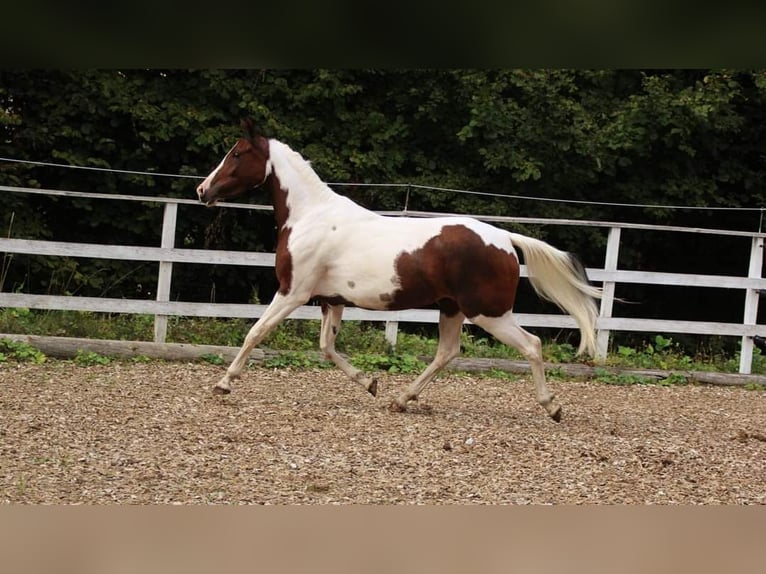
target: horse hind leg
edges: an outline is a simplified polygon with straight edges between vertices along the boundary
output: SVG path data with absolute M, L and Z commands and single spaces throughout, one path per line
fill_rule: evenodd
M 551 393 L 546 382 L 542 352 L 542 346 L 539 338 L 520 327 L 512 316 L 509 310 L 505 315 L 498 317 L 475 316 L 471 321 L 493 335 L 504 344 L 514 347 L 520 351 L 530 363 L 533 379 L 535 384 L 538 403 L 543 407 L 551 418 L 556 422 L 560 422 L 561 416 L 561 407 L 554 400 L 555 396 Z
M 371 395 L 376 396 L 378 383 L 376 378 L 372 378 L 367 376 L 360 370 L 354 367 L 336 352 L 335 345 L 335 341 L 340 328 L 344 305 L 330 305 L 326 303 L 322 303 L 322 316 L 319 345 L 322 353 L 355 382 L 364 387 Z
M 396 398 L 390 405 L 391 411 L 406 412 L 407 404 L 410 400 L 417 400 L 422 391 L 435 377 L 460 351 L 460 334 L 465 315 L 458 313 L 451 316 L 441 312 L 439 322 L 439 340 L 436 354 L 433 360 L 421 375 Z

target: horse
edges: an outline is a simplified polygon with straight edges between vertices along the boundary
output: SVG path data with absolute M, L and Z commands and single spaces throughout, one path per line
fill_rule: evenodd
M 314 299 L 321 304 L 320 351 L 350 378 L 376 397 L 378 381 L 357 369 L 336 352 L 335 343 L 345 305 L 374 310 L 398 310 L 436 306 L 439 311 L 437 352 L 432 362 L 390 405 L 391 411 L 406 411 L 409 401 L 416 401 L 427 385 L 459 353 L 461 328 L 466 319 L 519 351 L 530 363 L 538 402 L 556 423 L 561 420 L 561 408 L 546 384 L 540 338 L 519 327 L 512 313 L 520 277 L 517 247 L 522 252 L 532 286 L 539 296 L 552 302 L 574 318 L 581 334 L 578 354 L 595 352 L 596 301 L 602 290 L 591 285 L 582 266 L 574 256 L 538 239 L 510 232 L 466 216 L 420 218 L 379 215 L 338 194 L 325 184 L 304 157 L 281 141 L 263 136 L 248 119 L 242 121 L 243 134 L 196 190 L 199 201 L 210 207 L 256 188 L 265 188 L 271 195 L 277 228 L 275 271 L 279 286 L 270 304 L 249 331 L 237 355 L 212 391 L 217 394 L 230 394 L 232 381 L 239 378 L 252 349 L 297 308 Z

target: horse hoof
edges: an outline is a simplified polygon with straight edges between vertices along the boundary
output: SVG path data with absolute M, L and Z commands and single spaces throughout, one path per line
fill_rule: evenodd
M 406 412 L 406 406 L 403 406 L 400 404 L 395 400 L 393 400 L 389 406 L 389 410 L 393 412 Z
M 231 393 L 231 389 L 217 385 L 215 386 L 214 386 L 212 390 L 213 394 L 218 395 L 226 395 Z
M 562 409 L 559 405 L 553 413 L 550 413 L 550 418 L 557 423 L 560 423 L 561 419 Z
M 374 397 L 378 396 L 377 395 L 378 386 L 378 382 L 376 378 L 373 378 L 367 390 Z

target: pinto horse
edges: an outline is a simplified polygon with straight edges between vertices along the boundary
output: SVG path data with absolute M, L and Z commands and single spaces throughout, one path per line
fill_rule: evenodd
M 262 186 L 271 193 L 278 232 L 275 269 L 279 286 L 273 300 L 246 336 L 243 346 L 213 391 L 219 394 L 231 393 L 231 381 L 239 377 L 251 350 L 295 309 L 313 299 L 321 303 L 322 317 L 319 346 L 324 356 L 375 397 L 378 382 L 354 367 L 336 352 L 334 345 L 345 305 L 375 310 L 398 310 L 436 305 L 440 311 L 438 349 L 432 363 L 391 404 L 392 410 L 403 411 L 460 351 L 459 336 L 465 318 L 518 350 L 530 361 L 538 402 L 555 422 L 560 420 L 561 409 L 546 385 L 540 339 L 519 327 L 512 314 L 519 278 L 519 260 L 514 248 L 521 249 L 534 290 L 542 297 L 553 302 L 574 318 L 582 335 L 578 352 L 594 353 L 597 309 L 594 299 L 601 297 L 601 290 L 590 285 L 581 265 L 569 254 L 536 239 L 512 233 L 468 217 L 409 218 L 380 216 L 333 192 L 300 154 L 278 140 L 261 136 L 247 119 L 241 124 L 245 132 L 196 190 L 200 201 L 209 206 Z

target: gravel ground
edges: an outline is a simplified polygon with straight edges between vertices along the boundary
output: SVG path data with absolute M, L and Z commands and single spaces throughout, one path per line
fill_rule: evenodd
M 616 386 L 584 381 L 552 380 L 564 412 L 561 424 L 552 422 L 534 400 L 533 384 L 525 376 L 512 381 L 450 373 L 437 379 L 408 413 L 392 413 L 386 407 L 411 377 L 382 375 L 376 400 L 335 370 L 248 369 L 228 397 L 213 396 L 209 388 L 223 374 L 223 367 L 197 363 L 116 363 L 86 367 L 52 359 L 42 365 L 0 363 L 0 501 L 7 503 L 328 504 L 766 504 L 766 392 L 714 386 Z

